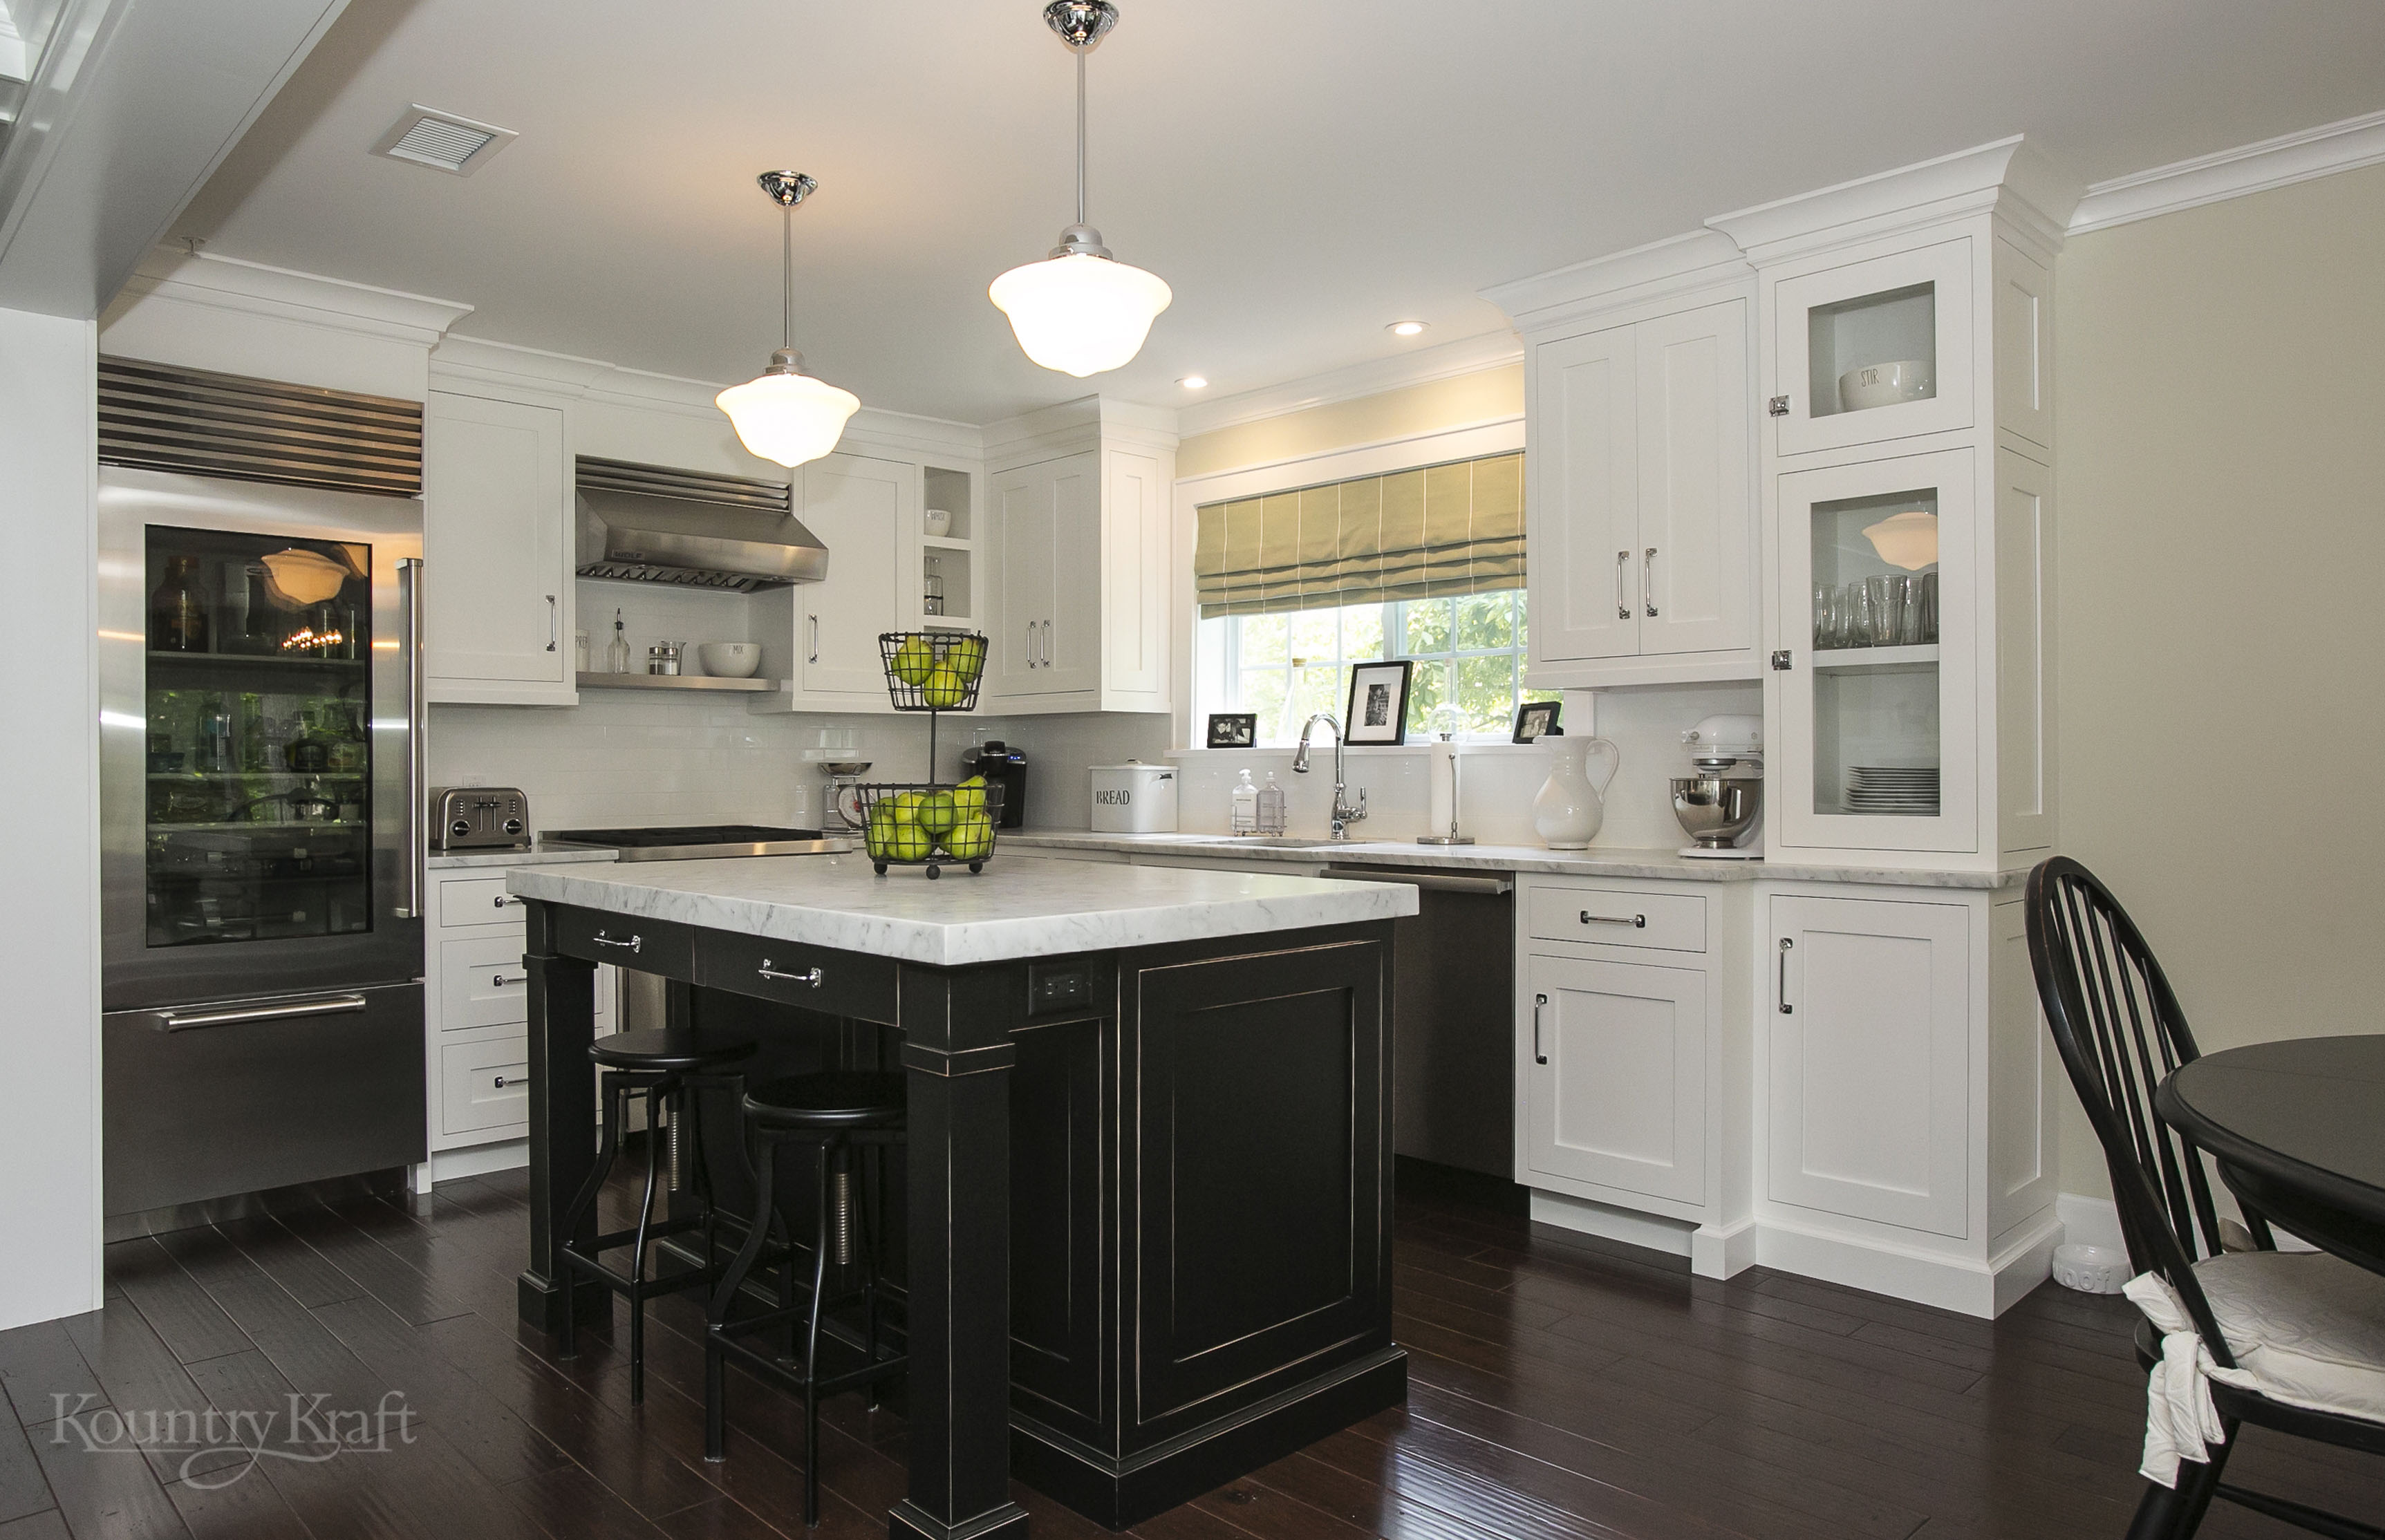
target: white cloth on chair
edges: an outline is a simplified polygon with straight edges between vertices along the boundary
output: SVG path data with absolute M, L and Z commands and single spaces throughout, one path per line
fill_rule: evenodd
M 2162 1484 L 2174 1486 L 2180 1459 L 2205 1460 L 2205 1446 L 2225 1440 L 2207 1381 L 2217 1381 L 2290 1405 L 2385 1423 L 2385 1278 L 2328 1254 L 2257 1252 L 2226 1254 L 2195 1263 L 2195 1275 L 2239 1368 L 2220 1369 L 2199 1339 L 2179 1298 L 2165 1279 L 2149 1273 L 2130 1281 L 2123 1290 L 2163 1335 L 2163 1359 L 2149 1374 L 2147 1435 L 2142 1474 Z

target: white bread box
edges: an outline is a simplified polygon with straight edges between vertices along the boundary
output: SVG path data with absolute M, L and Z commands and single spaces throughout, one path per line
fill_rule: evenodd
M 1121 834 L 1172 833 L 1178 830 L 1177 771 L 1173 765 L 1130 762 L 1119 765 L 1092 767 L 1091 828 L 1093 832 Z

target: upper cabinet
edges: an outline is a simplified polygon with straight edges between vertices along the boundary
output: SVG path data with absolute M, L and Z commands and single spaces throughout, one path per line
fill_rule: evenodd
M 1745 266 L 1722 238 L 1702 235 L 1492 292 L 1517 317 L 1527 336 L 1529 680 L 1536 689 L 1757 677 L 1756 496 L 1753 422 L 1753 287 Z
M 1973 423 L 1972 242 L 1960 237 L 1848 263 L 1823 256 L 1767 278 L 1771 329 L 1767 414 L 1776 422 L 1778 453 L 1786 456 L 1970 428 Z
M 1172 696 L 1171 577 L 1174 436 L 1117 404 L 1088 400 L 1034 415 L 989 432 L 996 440 L 987 507 L 985 601 L 991 652 L 982 700 L 1008 714 L 1169 710 Z
M 570 479 L 563 412 L 558 408 L 432 390 L 427 404 L 424 453 L 424 640 L 427 695 L 431 702 L 568 705 L 577 701 L 572 668 L 573 589 L 569 531 Z

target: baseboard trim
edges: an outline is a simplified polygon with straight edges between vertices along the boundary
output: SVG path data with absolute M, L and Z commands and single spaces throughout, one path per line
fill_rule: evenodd
M 2015 1238 L 1986 1261 L 1898 1248 L 1775 1223 L 1760 1223 L 1756 1236 L 1756 1261 L 1771 1268 L 1983 1319 L 1992 1319 L 2051 1276 L 2051 1253 L 2061 1238 L 2063 1226 L 2050 1208 L 2009 1232 Z
M 429 1162 L 431 1184 L 527 1167 L 529 1161 L 529 1145 L 526 1138 L 504 1142 L 433 1152 Z

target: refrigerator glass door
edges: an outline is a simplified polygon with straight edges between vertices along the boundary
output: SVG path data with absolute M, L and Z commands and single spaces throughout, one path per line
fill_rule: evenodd
M 397 565 L 420 550 L 417 502 L 108 468 L 102 480 L 110 556 L 103 597 L 103 810 L 106 896 L 106 1002 L 116 1010 L 345 985 L 399 982 L 421 976 L 420 925 L 407 907 L 410 813 L 406 767 L 414 687 Z

